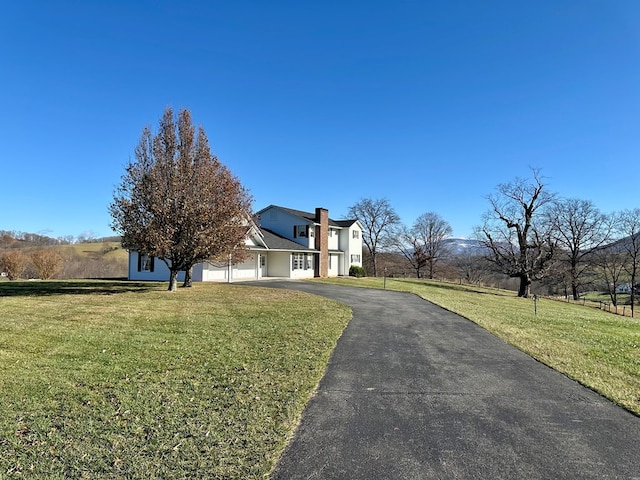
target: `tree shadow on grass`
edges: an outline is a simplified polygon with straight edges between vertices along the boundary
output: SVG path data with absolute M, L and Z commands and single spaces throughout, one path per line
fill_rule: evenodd
M 76 295 L 80 294 L 93 295 L 109 295 L 127 293 L 142 293 L 150 291 L 158 290 L 160 285 L 156 283 L 135 282 L 123 280 L 75 280 L 61 281 L 55 280 L 45 281 L 36 280 L 32 281 L 0 281 L 0 297 L 11 296 L 41 296 L 64 295 Z

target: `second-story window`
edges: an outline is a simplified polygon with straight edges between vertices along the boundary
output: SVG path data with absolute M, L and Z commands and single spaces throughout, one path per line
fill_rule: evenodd
M 353 239 L 357 239 L 360 238 L 360 232 L 357 230 L 353 230 L 352 233 L 352 237 Z
M 309 237 L 309 225 L 294 225 L 294 233 L 293 231 L 294 238 L 303 237 Z

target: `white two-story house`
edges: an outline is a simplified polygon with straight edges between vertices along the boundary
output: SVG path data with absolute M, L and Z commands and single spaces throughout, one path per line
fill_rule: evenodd
M 192 273 L 192 281 L 224 281 L 262 279 L 271 277 L 301 279 L 306 278 L 348 275 L 351 265 L 362 266 L 362 225 L 356 220 L 334 220 L 329 218 L 327 209 L 317 207 L 314 212 L 306 212 L 272 205 L 257 212 L 254 224 L 250 226 L 245 242 L 247 250 L 244 260 L 240 263 L 235 263 L 231 260 L 224 262 L 203 262 L 195 266 Z M 135 251 L 129 251 L 129 280 L 155 280 L 166 281 L 169 277 L 169 270 L 163 262 Z M 184 271 L 179 276 L 179 282 L 184 278 Z

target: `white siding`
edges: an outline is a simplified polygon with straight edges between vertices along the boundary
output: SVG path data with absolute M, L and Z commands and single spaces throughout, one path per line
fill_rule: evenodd
M 262 212 L 260 216 L 260 226 L 272 231 L 301 245 L 308 248 L 314 248 L 315 230 L 314 223 L 305 220 L 297 216 L 275 207 L 273 207 Z M 309 225 L 309 237 L 298 237 L 294 238 L 294 226 L 299 225 Z
M 207 262 L 203 266 L 203 281 L 214 281 L 221 282 L 228 281 L 228 267 L 223 265 L 218 264 L 217 266 Z
M 219 263 L 215 264 L 205 263 L 201 267 L 203 271 L 202 276 L 203 281 L 216 281 L 220 282 L 225 281 L 229 281 L 229 271 L 231 275 L 231 281 L 238 280 L 256 279 L 256 266 L 257 254 L 251 253 L 245 260 L 244 262 L 230 266 Z M 195 278 L 195 268 L 194 270 L 194 280 Z
M 164 262 L 156 258 L 154 260 L 154 267 L 153 272 L 149 271 L 138 271 L 138 252 L 129 252 L 129 280 L 156 281 L 169 281 L 170 273 L 169 269 Z M 184 272 L 179 272 L 178 277 L 178 281 L 184 281 Z
M 329 227 L 328 240 L 328 249 L 331 250 L 339 250 L 339 238 L 341 230 L 341 229 L 334 227 Z
M 314 278 L 315 274 L 314 263 L 315 265 L 314 252 L 310 252 L 308 253 L 301 253 L 303 259 L 302 263 L 304 268 L 293 268 L 293 258 L 292 254 L 289 254 L 289 260 L 291 271 L 291 278 L 301 279 L 308 278 Z
M 203 266 L 205 266 L 201 263 L 196 265 L 195 265 L 192 270 L 192 281 L 195 282 L 199 282 L 203 281 Z
M 340 250 L 344 251 L 339 272 L 340 275 L 348 275 L 349 269 L 351 265 L 362 266 L 362 231 L 358 223 L 356 222 L 348 228 L 343 229 L 340 234 Z M 353 255 L 359 256 L 360 261 L 351 260 Z M 354 238 L 353 231 L 357 231 L 357 238 Z
M 154 271 L 138 271 L 138 252 L 131 252 L 129 256 L 129 280 L 158 281 L 168 281 L 170 273 L 168 268 L 164 262 L 157 259 L 154 260 Z M 206 262 L 195 265 L 192 274 L 192 281 L 228 281 L 228 274 L 229 270 L 228 266 L 219 263 L 216 265 Z M 239 264 L 231 266 L 231 280 L 244 280 L 256 278 L 256 264 L 257 254 L 252 253 L 245 261 Z M 184 281 L 184 272 L 179 272 L 178 277 L 178 281 Z
M 257 254 L 253 254 L 243 262 L 232 266 L 232 280 L 239 280 L 256 279 L 256 260 Z
M 362 266 L 362 231 L 356 222 L 349 229 L 349 242 L 347 250 L 344 254 L 349 254 L 346 260 L 349 262 L 349 266 L 353 264 L 360 266 Z M 360 258 L 360 262 L 351 262 L 351 255 L 358 255 Z M 357 238 L 354 238 L 353 232 L 357 232 Z

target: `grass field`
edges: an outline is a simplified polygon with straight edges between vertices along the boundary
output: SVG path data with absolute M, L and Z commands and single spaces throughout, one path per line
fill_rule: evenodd
M 71 478 L 125 479 L 181 478 L 266 478 L 284 447 L 325 368 L 329 356 L 351 313 L 338 303 L 298 292 L 215 284 L 198 284 L 174 294 L 165 291 L 166 284 L 96 281 L 2 282 L 0 291 L 0 478 Z M 552 367 L 585 384 L 633 412 L 640 415 L 640 321 L 562 302 L 516 298 L 513 292 L 437 282 L 387 279 L 386 288 L 411 292 L 462 315 Z M 335 283 L 382 289 L 383 279 L 327 279 Z
M 166 292 L 166 285 L 127 282 L 53 281 L 49 282 L 0 282 L 0 478 L 93 479 L 265 478 L 282 451 L 325 368 L 329 356 L 350 317 L 349 309 L 329 300 L 290 291 L 202 283 L 173 294 Z
M 542 362 L 589 387 L 636 414 L 640 415 L 640 320 L 616 315 L 592 308 L 539 298 L 536 303 L 531 299 L 517 298 L 513 292 L 509 291 L 431 281 L 386 279 L 386 289 L 411 292 L 467 318 Z M 326 279 L 327 282 L 374 288 L 383 288 L 383 278 L 350 279 Z
M 81 243 L 69 245 L 61 245 L 56 247 L 63 255 L 72 256 L 84 256 L 96 259 L 103 258 L 109 258 L 128 259 L 128 255 L 127 251 L 121 248 L 120 242 L 97 242 L 93 243 Z

